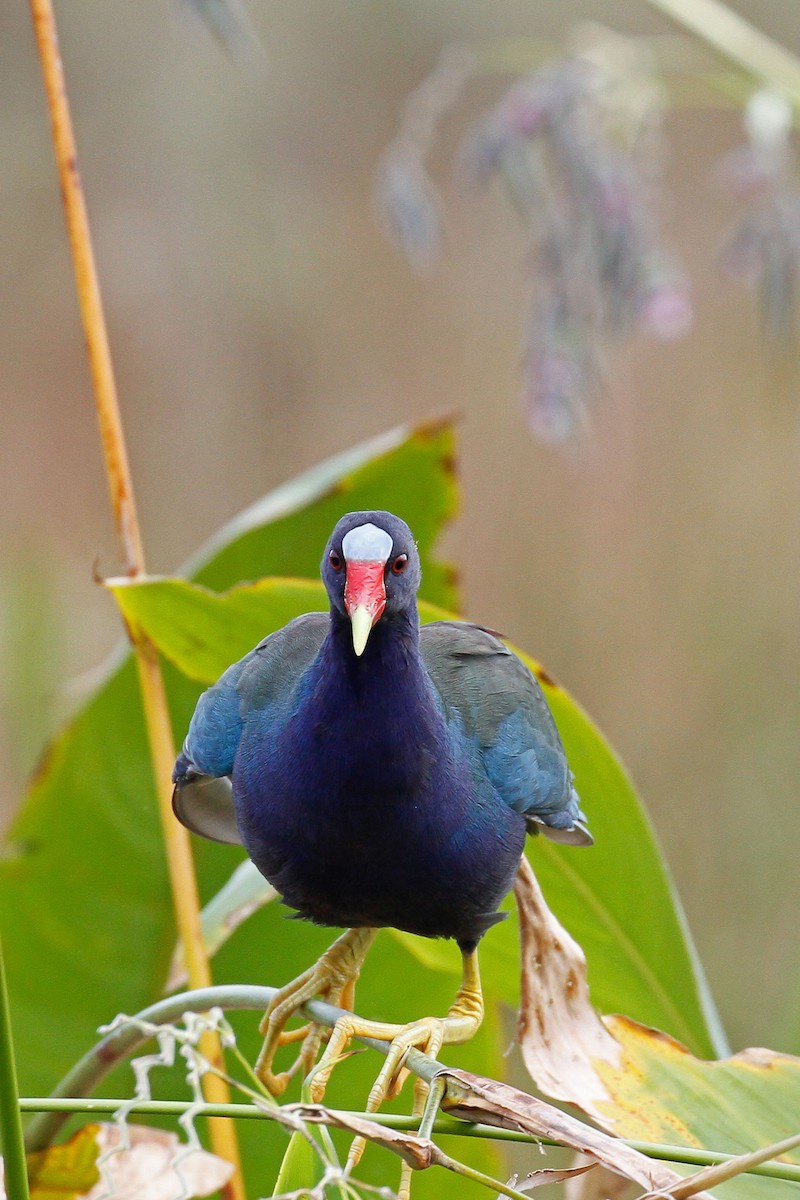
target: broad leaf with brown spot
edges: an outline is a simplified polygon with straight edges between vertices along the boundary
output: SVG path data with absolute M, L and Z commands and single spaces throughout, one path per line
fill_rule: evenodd
M 800 1164 L 800 1151 L 786 1146 L 775 1149 L 774 1144 L 797 1134 L 800 1127 L 800 1058 L 761 1049 L 747 1050 L 718 1062 L 701 1061 L 671 1037 L 621 1016 L 600 1017 L 592 1006 L 586 979 L 586 960 L 580 947 L 562 928 L 547 906 L 532 871 L 523 863 L 515 890 L 520 919 L 523 979 L 518 1031 L 524 1062 L 538 1087 L 553 1098 L 578 1106 L 599 1125 L 621 1138 L 694 1147 L 738 1155 L 772 1146 L 769 1158 L 781 1153 L 783 1161 Z M 800 1197 L 800 1184 L 741 1176 L 726 1184 L 724 1195 L 733 1200 L 746 1200 L 757 1195 Z

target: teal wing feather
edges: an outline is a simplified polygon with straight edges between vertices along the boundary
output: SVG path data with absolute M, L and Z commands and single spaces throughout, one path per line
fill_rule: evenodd
M 304 614 L 264 639 L 257 647 L 228 669 L 215 684 L 201 695 L 173 773 L 173 808 L 179 820 L 194 832 L 212 840 L 236 844 L 240 842 L 235 816 L 230 778 L 247 715 L 257 711 L 272 712 L 277 720 L 292 701 L 298 680 L 318 652 L 329 624 L 329 616 L 323 613 Z
M 487 629 L 467 623 L 442 621 L 421 628 L 421 653 L 449 726 L 506 804 L 526 817 L 530 833 L 542 832 L 553 840 L 573 844 L 592 843 L 560 737 L 541 688 L 524 663 Z

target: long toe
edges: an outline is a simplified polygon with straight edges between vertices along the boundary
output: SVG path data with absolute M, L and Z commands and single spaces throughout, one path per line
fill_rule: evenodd
M 352 1001 L 355 984 L 364 957 L 375 935 L 375 929 L 352 929 L 339 937 L 314 965 L 276 993 L 266 1011 L 260 1025 L 264 1041 L 255 1066 L 256 1073 L 270 1093 L 276 1096 L 282 1094 L 291 1078 L 300 1071 L 305 1076 L 313 1070 L 323 1033 L 319 1026 L 310 1023 L 298 1030 L 286 1031 L 286 1025 L 302 1006 L 317 995 L 338 1007 L 344 1001 Z M 274 1057 L 279 1048 L 300 1040 L 302 1044 L 298 1055 L 288 1070 L 278 1073 L 273 1070 Z M 323 1092 L 333 1064 L 324 1074 Z

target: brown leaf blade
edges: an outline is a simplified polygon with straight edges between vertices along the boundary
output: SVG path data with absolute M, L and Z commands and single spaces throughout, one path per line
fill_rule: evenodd
M 529 1172 L 521 1182 L 516 1176 L 512 1177 L 511 1185 L 520 1191 L 525 1192 L 531 1191 L 538 1187 L 556 1183 L 567 1182 L 584 1176 L 589 1172 L 596 1173 L 599 1165 L 595 1162 L 590 1162 L 581 1166 L 560 1169 L 546 1168 Z
M 683 1177 L 661 1163 L 650 1159 L 614 1137 L 592 1128 L 551 1105 L 506 1084 L 463 1071 L 445 1070 L 439 1076 L 445 1079 L 447 1090 L 442 1106 L 444 1110 L 463 1119 L 526 1132 L 532 1135 L 550 1139 L 592 1158 L 617 1174 L 635 1181 L 650 1191 L 666 1192 L 683 1183 Z
M 445 1158 L 431 1140 L 414 1134 L 393 1130 L 359 1115 L 330 1109 L 321 1105 L 294 1104 L 284 1106 L 284 1111 L 306 1124 L 321 1124 L 334 1126 L 358 1137 L 362 1137 L 397 1154 L 415 1170 L 423 1170 L 435 1164 L 444 1164 Z
M 518 1038 L 526 1067 L 539 1088 L 554 1099 L 577 1104 L 591 1116 L 596 1117 L 597 1104 L 609 1101 L 608 1091 L 593 1064 L 600 1059 L 617 1068 L 622 1057 L 621 1049 L 599 1020 L 589 996 L 586 960 L 583 951 L 548 908 L 535 875 L 527 859 L 522 857 L 514 888 L 519 917 L 521 952 L 521 1000 L 518 1021 Z

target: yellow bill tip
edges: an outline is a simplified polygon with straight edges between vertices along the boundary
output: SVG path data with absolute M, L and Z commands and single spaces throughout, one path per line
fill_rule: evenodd
M 366 605 L 359 605 L 353 609 L 350 615 L 352 630 L 353 647 L 356 656 L 361 656 L 366 646 L 373 623 L 372 615 Z

